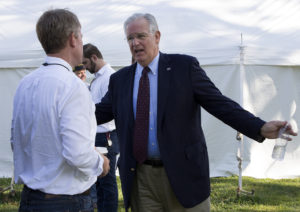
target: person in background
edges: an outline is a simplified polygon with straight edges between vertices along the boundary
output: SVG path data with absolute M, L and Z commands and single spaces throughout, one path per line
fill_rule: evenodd
M 78 64 L 80 65 L 76 65 L 73 70 L 74 74 L 80 78 L 81 80 L 85 82 L 86 80 L 86 69 L 83 64 Z
M 124 24 L 124 29 L 130 50 L 136 62 L 129 66 L 123 68 L 111 76 L 108 91 L 100 103 L 96 104 L 96 117 L 98 125 L 114 118 L 120 145 L 119 169 L 124 200 L 126 211 L 130 206 L 132 212 L 164 212 L 168 211 L 187 212 L 210 212 L 210 190 L 209 167 L 207 148 L 201 123 L 201 107 L 217 118 L 241 133 L 259 142 L 263 142 L 265 138 L 273 139 L 277 138 L 279 129 L 286 125 L 287 121 L 275 121 L 265 122 L 244 109 L 237 103 L 223 95 L 208 77 L 195 57 L 179 54 L 166 54 L 159 51 L 159 44 L 161 35 L 154 15 L 137 13 L 129 17 Z M 289 124 L 286 132 L 291 135 L 297 135 Z
M 88 89 L 89 89 L 90 85 L 89 84 L 86 80 L 87 76 L 86 78 L 86 69 L 84 65 L 82 64 L 78 64 L 80 65 L 76 65 L 73 70 L 74 74 L 77 76 L 84 82 Z
M 119 146 L 118 139 L 116 133 L 116 129 L 114 121 L 112 121 L 97 126 L 97 132 L 95 140 L 95 147 L 103 147 L 107 148 L 107 156 L 110 161 L 110 171 L 104 178 L 98 179 L 96 183 L 97 197 L 97 207 L 99 212 L 117 212 L 118 208 L 118 190 L 116 178 L 116 163 L 117 155 L 119 152 Z M 115 73 L 114 69 L 107 63 L 105 62 L 101 53 L 97 47 L 90 43 L 83 46 L 83 63 L 86 68 L 90 73 L 95 75 L 95 77 L 92 81 L 90 85 L 90 90 L 92 98 L 95 103 L 99 103 L 107 91 L 108 89 L 108 85 L 111 74 Z
M 36 211 L 46 211 L 50 212 L 65 211 L 78 211 L 93 212 L 91 199 L 89 194 L 90 188 L 96 181 L 98 176 L 105 176 L 109 170 L 109 159 L 97 152 L 94 146 L 94 139 L 96 131 L 95 107 L 88 90 L 78 77 L 72 73 L 72 68 L 82 61 L 82 38 L 80 22 L 75 14 L 65 9 L 55 9 L 44 12 L 37 22 L 36 29 L 38 38 L 47 56 L 43 65 L 22 79 L 17 89 L 14 99 L 11 145 L 13 150 L 15 183 L 23 184 L 19 212 Z

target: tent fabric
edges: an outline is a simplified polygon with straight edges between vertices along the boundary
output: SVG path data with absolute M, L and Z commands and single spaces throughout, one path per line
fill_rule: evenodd
M 19 82 L 21 78 L 23 78 L 26 74 L 30 73 L 31 69 L 8 69 L 10 68 L 4 69 L 0 68 L 0 90 L 1 94 L 0 99 L 1 103 L 0 118 L 1 116 L 0 123 L 0 177 L 4 176 L 8 177 L 12 176 L 12 172 L 13 166 L 12 158 L 13 158 L 10 144 L 11 128 L 12 111 L 13 105 L 13 97 Z
M 300 78 L 300 66 L 287 67 L 281 66 L 263 66 L 259 65 L 255 66 L 249 65 L 245 66 L 245 75 L 242 84 L 243 89 L 241 89 L 240 67 L 238 65 L 234 67 L 230 66 L 203 66 L 208 75 L 215 83 L 222 93 L 238 102 L 241 96 L 243 97 L 243 104 L 244 108 L 265 120 L 287 120 L 298 132 L 298 125 L 297 121 L 300 117 L 299 109 L 297 111 L 297 104 L 300 100 L 299 92 L 300 88 L 299 82 Z M 275 140 L 266 139 L 262 144 L 256 142 L 244 136 L 243 175 L 259 178 L 288 178 L 300 176 L 300 167 L 297 165 L 300 161 L 300 146 L 298 136 L 292 142 L 288 142 L 285 157 L 283 161 L 274 161 L 271 156 Z M 236 157 L 238 142 L 236 139 L 236 131 L 214 118 L 210 115 L 203 111 L 202 121 L 207 142 L 210 162 L 210 176 L 228 176 L 234 174 L 238 174 L 238 163 Z
M 35 24 L 42 13 L 49 8 L 68 8 L 77 15 L 82 25 L 83 41 L 95 44 L 102 52 L 105 60 L 117 69 L 123 66 L 130 64 L 131 56 L 125 37 L 123 29 L 123 23 L 127 17 L 136 12 L 147 12 L 153 14 L 157 19 L 161 34 L 160 48 L 163 53 L 181 53 L 195 56 L 212 80 L 224 94 L 238 102 L 248 110 L 265 120 L 272 120 L 276 119 L 287 120 L 298 130 L 299 110 L 297 106 L 300 102 L 300 88 L 298 84 L 300 75 L 300 15 L 300 2 L 296 0 L 230 0 L 226 1 L 218 0 L 154 0 L 150 1 L 134 0 L 90 0 L 86 1 L 76 0 L 71 2 L 64 0 L 54 0 L 50 1 L 34 0 L 23 1 L 19 0 L 0 1 L 0 86 L 1 90 L 0 131 L 0 176 L 11 176 L 13 167 L 12 154 L 10 147 L 10 127 L 14 92 L 21 78 L 43 63 L 45 55 L 35 33 Z M 299 164 L 300 156 L 300 138 L 296 137 L 293 142 L 288 143 L 285 160 L 280 162 L 272 160 L 271 156 L 274 140 L 266 140 L 262 145 L 244 137 L 243 175 L 261 178 L 287 178 L 300 176 Z M 226 176 L 238 173 L 236 132 L 202 110 L 202 123 L 208 146 L 211 176 Z
M 300 51 L 298 47 L 300 43 L 300 12 L 300 2 L 296 0 L 229 0 L 225 1 L 219 0 L 212 0 L 208 1 L 202 0 L 154 0 L 150 1 L 134 0 L 91 0 L 87 1 L 75 0 L 71 2 L 64 0 L 54 0 L 50 1 L 34 0 L 24 1 L 20 0 L 2 1 L 0 3 L 0 67 L 12 67 L 15 62 L 15 67 L 37 67 L 44 55 L 35 33 L 35 25 L 40 15 L 49 8 L 68 8 L 78 15 L 82 25 L 83 41 L 93 43 L 100 48 L 106 60 L 115 66 L 123 66 L 129 64 L 131 59 L 123 29 L 123 23 L 133 12 L 148 12 L 156 16 L 162 35 L 160 45 L 162 51 L 190 54 L 200 59 L 202 64 L 236 64 L 239 60 L 239 45 L 241 45 L 241 33 L 243 37 L 243 42 L 247 49 L 245 64 L 282 65 L 296 65 L 300 63 Z

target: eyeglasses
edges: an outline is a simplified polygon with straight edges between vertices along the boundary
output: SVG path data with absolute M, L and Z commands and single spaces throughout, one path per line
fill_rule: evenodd
M 137 33 L 133 35 L 129 35 L 127 38 L 127 42 L 131 44 L 135 39 L 138 41 L 143 41 L 148 37 L 149 37 L 151 33 Z

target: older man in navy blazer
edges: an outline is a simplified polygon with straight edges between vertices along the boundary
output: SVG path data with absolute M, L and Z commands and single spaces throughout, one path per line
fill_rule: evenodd
M 116 128 L 120 143 L 120 153 L 119 166 L 126 211 L 130 206 L 133 212 L 184 211 L 210 211 L 210 190 L 209 167 L 207 148 L 201 124 L 200 106 L 219 119 L 236 130 L 261 143 L 266 138 L 276 138 L 279 130 L 287 123 L 283 121 L 276 121 L 266 122 L 243 109 L 236 103 L 223 95 L 215 86 L 200 67 L 196 58 L 187 55 L 171 54 L 164 54 L 159 51 L 160 32 L 155 19 L 151 14 L 134 14 L 125 21 L 124 28 L 132 55 L 136 63 L 122 69 L 111 76 L 108 91 L 102 102 L 96 105 L 96 115 L 98 123 L 103 123 L 115 118 Z M 148 84 L 148 100 L 143 100 L 139 103 L 142 84 Z M 146 152 L 140 154 L 145 156 L 141 159 L 137 152 L 140 147 L 135 146 L 138 142 L 146 144 Z M 137 142 L 137 134 L 147 135 L 146 139 Z M 143 73 L 145 68 L 149 71 L 145 74 L 147 83 L 141 83 Z M 288 134 L 297 135 L 289 125 Z M 141 114 L 148 114 L 141 119 Z M 139 112 L 146 108 L 147 112 Z M 146 132 L 142 132 L 146 125 Z M 146 120 L 146 124 L 140 122 Z

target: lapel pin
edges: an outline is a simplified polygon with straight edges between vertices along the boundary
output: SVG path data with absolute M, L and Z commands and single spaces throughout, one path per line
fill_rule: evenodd
M 169 71 L 171 70 L 171 67 L 167 67 L 166 70 Z

